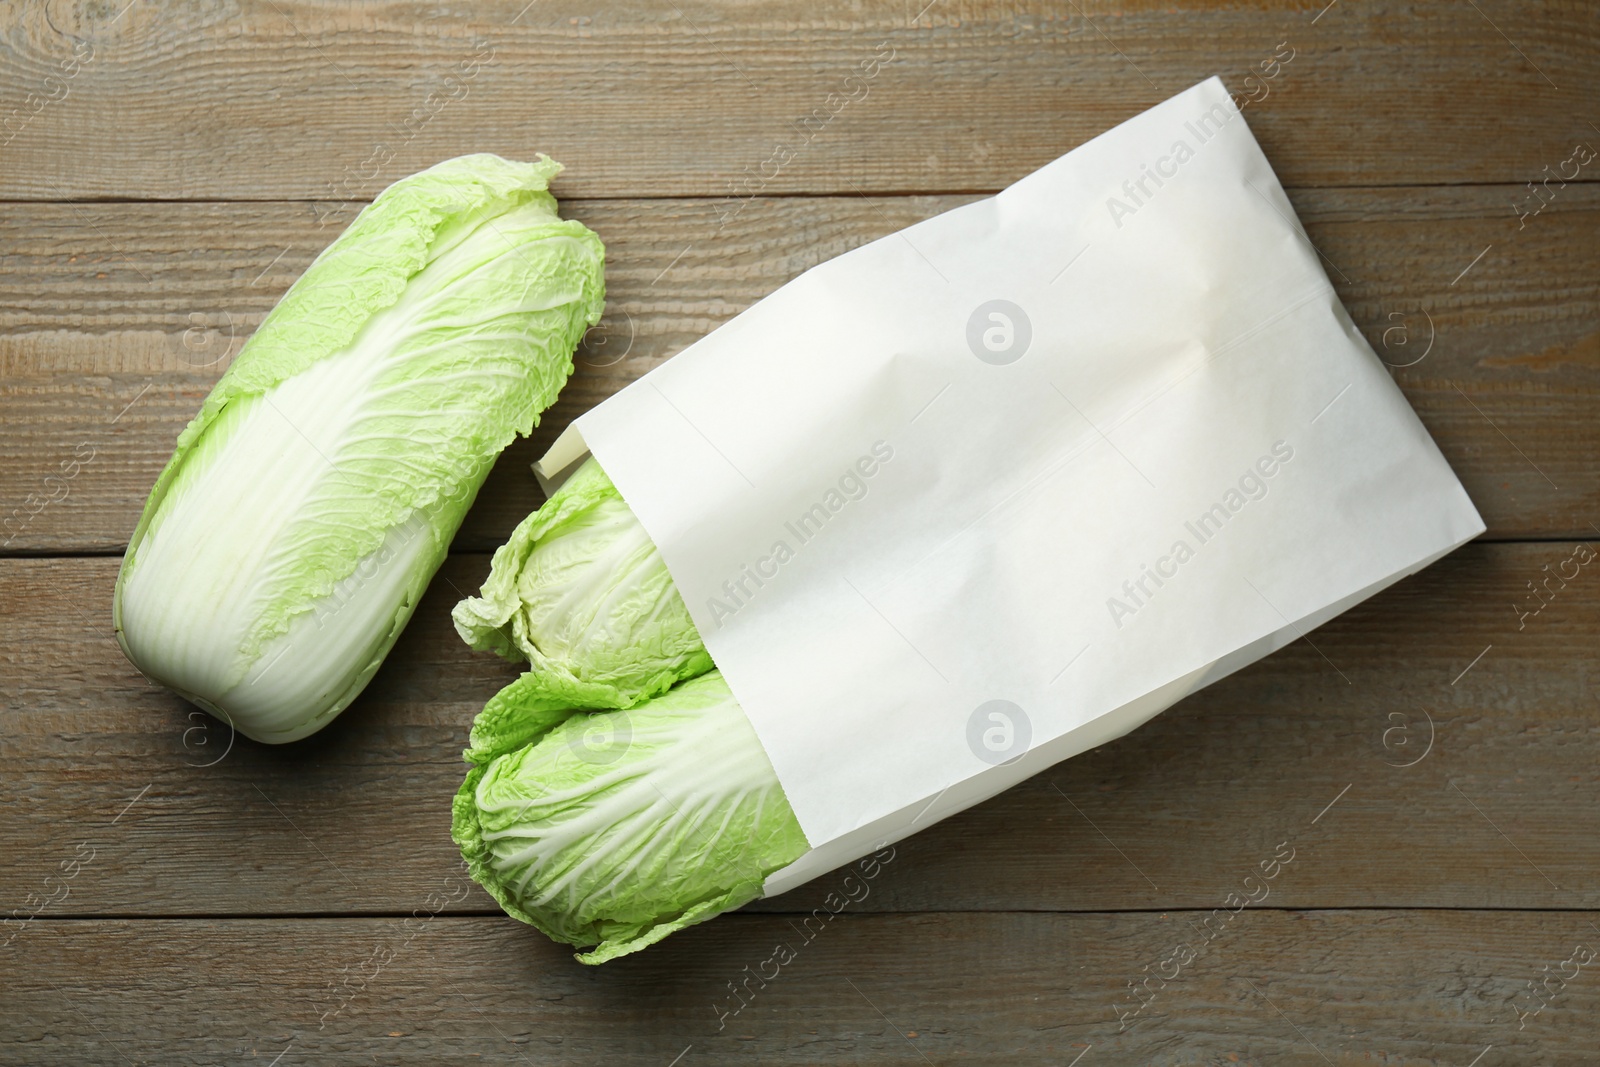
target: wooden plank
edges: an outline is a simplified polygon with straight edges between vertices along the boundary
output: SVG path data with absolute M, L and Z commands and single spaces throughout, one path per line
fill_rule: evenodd
M 0 219 L 0 246 L 11 250 L 0 292 L 0 553 L 119 552 L 178 433 L 239 345 L 333 233 L 306 204 L 23 205 Z M 1592 458 L 1600 449 L 1600 188 L 1576 186 L 1522 230 L 1504 207 L 1515 189 L 1489 188 L 1298 191 L 1293 197 L 1341 295 L 1464 480 L 1495 537 L 1593 535 L 1600 476 Z M 577 373 L 535 437 L 512 447 L 497 467 L 456 544 L 462 550 L 493 549 L 542 498 L 527 466 L 572 418 L 808 267 L 961 202 L 965 198 L 783 198 L 755 203 L 724 229 L 713 201 L 595 201 L 570 206 L 607 239 L 610 255 L 608 317 L 580 352 Z M 1494 247 L 1457 279 L 1487 244 Z
M 1134 734 L 1075 759 L 906 842 L 862 910 L 1215 908 L 1281 841 L 1300 851 L 1291 873 L 1272 888 L 1272 906 L 1543 908 L 1595 907 L 1592 873 L 1600 861 L 1600 811 L 1593 710 L 1600 580 L 1590 563 L 1534 615 L 1528 587 L 1571 556 L 1569 544 L 1472 544 L 1281 652 L 1195 695 Z M 514 671 L 495 657 L 470 653 L 451 633 L 448 609 L 488 571 L 485 556 L 452 557 L 370 690 L 331 727 L 306 742 L 275 748 L 229 738 L 226 728 L 138 678 L 106 633 L 115 559 L 0 560 L 0 808 L 0 906 L 21 907 L 84 834 L 103 835 L 94 878 L 80 878 L 50 915 L 215 915 L 395 911 L 417 906 L 459 858 L 448 838 L 449 800 L 463 775 L 459 755 L 472 714 Z M 838 886 L 827 877 L 759 908 L 808 911 Z M 460 909 L 495 910 L 476 890 Z
M 365 199 L 395 178 L 452 155 L 485 150 L 520 157 L 542 150 L 570 165 L 570 196 L 990 191 L 1214 73 L 1258 97 L 1249 120 L 1285 181 L 1302 186 L 1528 181 L 1567 157 L 1574 141 L 1591 138 L 1582 109 L 1600 93 L 1600 30 L 1581 2 L 1542 5 L 1536 18 L 1507 0 L 1483 0 L 1480 11 L 1446 0 L 1409 4 L 1404 15 L 1351 3 L 1317 17 L 1316 5 L 1280 0 L 1231 4 L 1001 4 L 993 0 L 891 5 L 696 2 L 598 11 L 575 0 L 500 0 L 446 13 L 433 8 L 257 0 L 203 5 L 183 20 L 166 19 L 158 7 L 13 5 L 5 15 L 0 197 L 54 200 L 83 197 Z M 1517 116 L 1483 137 L 1482 114 Z M 1265 62 L 1276 77 L 1246 84 Z
M 1192 914 L 938 914 L 914 917 L 843 914 L 812 929 L 811 940 L 783 917 L 737 916 L 700 926 L 601 969 L 583 968 L 536 932 L 505 918 L 342 919 L 34 922 L 12 946 L 7 996 L 0 1008 L 0 1064 L 157 1063 L 382 1063 L 695 1064 L 1122 1064 L 1225 1063 L 1349 1067 L 1388 1062 L 1433 1067 L 1533 1063 L 1564 1067 L 1593 1063 L 1593 1025 L 1600 995 L 1593 962 L 1596 912 L 1245 912 L 1201 952 Z M 1145 985 L 1146 1009 L 1118 1030 L 1137 1002 L 1127 987 L 1176 958 L 1182 944 L 1196 953 L 1172 981 Z M 1548 1005 L 1535 1016 L 1527 984 L 1549 977 Z

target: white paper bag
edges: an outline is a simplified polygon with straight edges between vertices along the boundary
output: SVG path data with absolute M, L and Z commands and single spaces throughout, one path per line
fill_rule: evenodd
M 1442 456 L 1341 305 L 1266 160 L 1219 80 L 1213 78 L 1092 140 L 991 198 L 943 214 L 813 268 L 579 419 L 540 465 L 549 475 L 591 449 L 656 543 L 714 658 L 756 729 L 814 851 L 767 882 L 774 894 L 988 797 L 1060 760 L 1123 734 L 1185 695 L 1257 659 L 1482 532 L 1484 525 Z

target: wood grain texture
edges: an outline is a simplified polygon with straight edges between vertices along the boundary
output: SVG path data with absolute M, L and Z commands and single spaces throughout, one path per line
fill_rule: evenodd
M 351 919 L 36 922 L 9 948 L 19 962 L 0 1008 L 0 1064 L 139 1064 L 280 1063 L 611 1064 L 626 1067 L 702 1064 L 1036 1064 L 1119 1065 L 1239 1064 L 1245 1067 L 1464 1067 L 1493 1046 L 1481 1064 L 1592 1065 L 1600 986 L 1593 963 L 1566 983 L 1552 976 L 1548 1006 L 1532 1017 L 1527 982 L 1555 975 L 1577 946 L 1596 947 L 1595 912 L 1314 912 L 1245 911 L 1171 982 L 1146 986 L 1147 1007 L 1121 1033 L 1119 1014 L 1137 1003 L 1127 987 L 1197 940 L 1192 914 L 937 914 L 913 917 L 840 914 L 807 939 L 780 917 L 735 916 L 687 931 L 644 953 L 596 969 L 582 967 L 536 932 L 507 918 Z M 763 965 L 782 943 L 793 957 L 780 969 Z M 736 1015 L 733 985 L 750 990 Z
M 1236 89 L 1283 45 L 1294 51 L 1249 119 L 1286 183 L 1301 186 L 1525 182 L 1591 135 L 1581 114 L 1600 92 L 1600 29 L 1583 0 L 1556 0 L 1533 9 L 1501 0 L 1472 5 L 1430 0 L 1395 9 L 1347 2 L 1317 18 L 1318 4 L 1264 0 L 1215 5 L 966 2 L 692 3 L 600 9 L 574 0 L 504 0 L 458 8 L 407 4 L 328 6 L 301 0 L 208 0 L 171 19 L 159 5 L 61 1 L 5 4 L 0 66 L 7 151 L 0 155 L 0 197 L 57 200 L 95 197 L 364 200 L 390 181 L 447 156 L 482 150 L 517 157 L 543 150 L 570 166 L 569 196 L 785 194 L 996 190 L 1087 139 L 1215 73 Z
M 1281 841 L 1301 850 L 1295 868 L 1271 889 L 1273 906 L 1537 908 L 1600 907 L 1600 773 L 1594 760 L 1600 561 L 1588 565 L 1538 613 L 1519 619 L 1515 604 L 1532 605 L 1526 586 L 1571 555 L 1568 543 L 1471 545 L 1263 661 L 1193 696 L 1128 737 L 1081 756 L 909 840 L 861 908 L 867 911 L 1217 908 Z M 417 906 L 459 858 L 448 837 L 449 801 L 464 771 L 458 757 L 474 712 L 515 670 L 491 655 L 470 653 L 449 628 L 448 609 L 488 571 L 484 555 L 450 559 L 394 653 L 364 695 L 314 742 L 274 748 L 231 737 L 226 727 L 140 679 L 106 633 L 115 559 L 0 560 L 0 807 L 1 903 L 21 907 L 83 837 L 102 843 L 93 878 L 79 878 L 49 915 L 225 915 L 403 911 Z M 807 912 L 838 886 L 834 875 L 755 908 Z M 475 890 L 458 910 L 493 912 L 493 902 Z
M 472 4 L 201 0 L 178 9 L 122 0 L 0 0 L 0 811 L 0 1065 L 250 1063 L 956 1064 L 1482 1067 L 1595 1062 L 1596 968 L 1561 978 L 1576 948 L 1600 949 L 1600 571 L 1539 587 L 1581 539 L 1600 546 L 1600 171 L 1589 165 L 1534 216 L 1531 183 L 1600 135 L 1600 20 L 1583 0 L 1157 2 L 677 0 L 659 5 L 503 0 Z M 1245 112 L 1349 310 L 1455 468 L 1490 526 L 1485 538 L 1114 741 L 905 841 L 870 885 L 836 872 L 598 969 L 585 968 L 463 881 L 447 822 L 469 720 L 515 668 L 460 644 L 447 613 L 487 573 L 489 551 L 542 499 L 527 466 L 571 419 L 812 265 L 998 188 L 1212 73 L 1259 97 Z M 608 243 L 610 303 L 558 405 L 499 462 L 411 626 L 363 697 L 313 741 L 259 746 L 137 676 L 108 634 L 116 559 L 180 428 L 289 283 L 380 188 L 441 158 L 477 150 L 563 160 L 557 195 Z M 1253 88 L 1244 78 L 1287 48 L 1294 57 Z M 1167 982 L 1180 945 L 1196 954 Z M 795 955 L 771 978 L 778 943 Z
M 177 434 L 231 358 L 285 289 L 335 233 L 311 204 L 18 204 L 0 220 L 0 242 L 10 266 L 0 286 L 0 553 L 120 551 Z M 1508 208 L 1513 188 L 1298 190 L 1291 195 L 1345 302 L 1458 472 L 1496 537 L 1595 536 L 1600 514 L 1600 302 L 1600 188 L 1573 186 L 1523 229 Z M 757 203 L 723 226 L 719 205 L 709 201 L 594 201 L 568 206 L 606 239 L 610 254 L 608 316 L 580 349 L 575 376 L 536 434 L 504 455 L 456 542 L 459 550 L 492 550 L 542 498 L 527 467 L 571 419 L 810 266 L 966 200 L 960 197 L 780 198 Z

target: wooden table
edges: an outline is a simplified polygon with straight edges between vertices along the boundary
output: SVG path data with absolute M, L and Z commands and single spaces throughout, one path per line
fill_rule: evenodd
M 1534 189 L 1583 143 L 1600 148 L 1600 19 L 1585 2 L 1193 3 L 741 3 L 678 0 L 604 10 L 570 0 L 449 5 L 204 2 L 180 8 L 57 0 L 0 7 L 0 523 L 0 905 L 19 920 L 0 929 L 0 1063 L 1043 1064 L 1500 1065 L 1600 1063 L 1600 885 L 1600 574 L 1590 568 L 1538 602 L 1529 587 L 1600 532 L 1600 161 Z M 862 899 L 804 940 L 796 924 L 836 888 L 834 875 L 595 970 L 463 888 L 447 822 L 468 720 L 512 670 L 455 639 L 447 611 L 540 494 L 527 466 L 571 418 L 812 264 L 1003 185 L 1213 72 L 1260 97 L 1246 112 L 1349 308 L 1459 473 L 1490 527 L 1481 540 L 1142 728 L 905 842 Z M 500 462 L 414 622 L 367 693 L 323 734 L 284 748 L 254 745 L 140 678 L 110 639 L 109 602 L 119 555 L 174 436 L 272 303 L 366 199 L 401 175 L 469 150 L 562 159 L 563 210 L 597 229 L 609 246 L 610 309 L 557 408 Z M 1234 913 L 1253 870 L 1293 850 L 1263 900 Z M 732 993 L 782 940 L 797 950 L 778 978 Z

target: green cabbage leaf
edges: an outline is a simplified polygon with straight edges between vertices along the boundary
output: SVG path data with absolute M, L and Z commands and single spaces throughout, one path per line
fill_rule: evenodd
M 576 958 L 592 965 L 637 951 L 672 933 L 758 898 L 766 877 L 796 860 L 810 848 L 753 728 L 717 670 L 685 682 L 632 709 L 575 713 L 562 685 L 548 686 L 548 674 L 530 670 L 492 699 L 475 722 L 466 759 L 472 766 L 453 803 L 453 832 L 473 876 L 512 915 L 561 943 L 596 947 Z
M 470 646 L 529 663 L 549 693 L 559 687 L 577 708 L 624 708 L 662 692 L 676 682 L 705 673 L 714 665 L 659 552 L 599 464 L 591 456 L 572 474 L 540 509 L 525 519 L 497 552 L 479 596 L 461 601 L 452 613 L 457 630 Z

